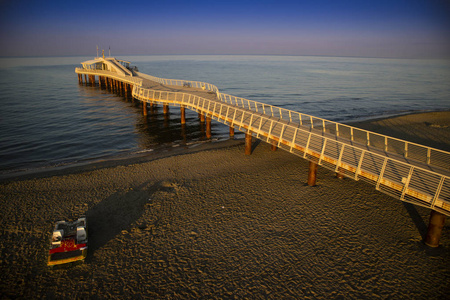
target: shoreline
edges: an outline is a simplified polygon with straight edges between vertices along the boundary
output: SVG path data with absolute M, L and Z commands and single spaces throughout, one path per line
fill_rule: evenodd
M 68 173 L 78 173 L 91 170 L 145 162 L 154 160 L 174 155 L 182 155 L 207 150 L 225 148 L 240 145 L 244 143 L 244 139 L 233 139 L 212 140 L 198 144 L 173 147 L 167 147 L 156 150 L 152 149 L 138 151 L 131 154 L 113 156 L 102 159 L 89 159 L 85 161 L 70 163 L 64 165 L 43 167 L 34 169 L 6 172 L 0 175 L 0 183 L 10 181 L 61 175 Z M 437 131 L 441 129 L 447 129 L 450 125 L 450 111 L 431 111 L 429 112 L 416 112 L 388 117 L 380 117 L 359 121 L 353 121 L 342 123 L 347 125 L 367 130 L 420 144 L 441 150 L 450 152 L 450 147 L 446 143 L 450 138 L 450 134 L 445 134 L 440 141 L 432 140 L 423 137 L 423 131 L 419 138 L 414 131 L 413 135 L 403 130 L 392 130 L 392 124 L 388 124 L 389 121 L 400 120 L 397 129 L 406 126 L 416 123 L 429 122 L 427 130 Z

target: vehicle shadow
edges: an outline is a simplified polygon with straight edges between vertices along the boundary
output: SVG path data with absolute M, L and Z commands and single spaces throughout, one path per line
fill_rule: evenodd
M 86 213 L 88 224 L 88 240 L 89 238 L 87 262 L 91 261 L 94 256 L 96 250 L 102 247 L 124 230 L 130 230 L 132 224 L 142 216 L 145 204 L 149 202 L 154 192 L 158 190 L 160 184 L 158 182 L 148 187 L 148 181 L 134 188 L 131 188 L 127 191 L 118 191 L 102 201 Z

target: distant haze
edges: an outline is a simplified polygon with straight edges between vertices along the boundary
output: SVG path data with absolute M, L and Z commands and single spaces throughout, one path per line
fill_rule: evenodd
M 359 0 L 269 1 L 213 1 L 194 0 L 154 1 L 8 1 L 0 0 L 0 56 L 39 56 L 96 55 L 96 47 L 108 54 L 109 48 L 114 56 L 126 55 L 179 54 L 263 54 L 385 57 L 406 58 L 450 58 L 450 5 L 448 0 L 393 0 L 363 1 Z

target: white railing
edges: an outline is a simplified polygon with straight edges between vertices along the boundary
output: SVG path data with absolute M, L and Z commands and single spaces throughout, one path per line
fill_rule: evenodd
M 181 80 L 175 79 L 169 79 L 157 77 L 138 72 L 137 73 L 138 75 L 143 78 L 147 79 L 166 85 L 171 85 L 184 87 L 188 87 L 199 88 L 216 93 L 218 96 L 219 92 L 219 91 L 217 87 L 216 86 L 209 83 L 198 81 Z
M 306 114 L 270 105 L 226 94 L 219 93 L 219 98 L 224 102 L 259 113 L 261 113 L 294 124 L 301 126 L 306 126 L 312 129 L 320 130 L 324 133 L 332 134 L 339 138 L 349 140 L 353 142 L 377 148 L 381 151 L 398 155 L 430 165 L 450 170 L 450 153 L 445 151 L 384 135 L 347 125 L 316 117 Z
M 183 106 L 207 114 L 221 122 L 229 125 L 237 126 L 240 130 L 253 132 L 258 138 L 277 142 L 277 146 L 296 155 L 316 162 L 320 165 L 329 169 L 343 174 L 356 180 L 364 180 L 374 185 L 377 189 L 402 201 L 409 202 L 437 210 L 450 216 L 450 177 L 430 170 L 419 165 L 410 164 L 406 159 L 395 159 L 370 150 L 373 148 L 365 148 L 347 141 L 341 141 L 316 131 L 310 130 L 316 123 L 314 117 L 309 118 L 309 127 L 300 126 L 289 119 L 282 119 L 280 115 L 269 114 L 262 111 L 255 113 L 256 108 L 261 109 L 271 109 L 275 107 L 258 105 L 254 102 L 247 102 L 247 105 L 253 105 L 254 109 L 242 105 L 243 98 L 238 106 L 234 98 L 232 103 L 224 98 L 223 101 L 207 99 L 199 96 L 187 93 L 151 90 L 135 86 L 133 90 L 133 97 L 145 102 L 155 102 Z

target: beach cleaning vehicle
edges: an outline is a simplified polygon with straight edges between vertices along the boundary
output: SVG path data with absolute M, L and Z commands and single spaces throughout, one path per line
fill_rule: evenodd
M 48 258 L 48 266 L 52 266 L 66 264 L 78 261 L 83 261 L 87 255 L 87 245 L 88 241 L 87 232 L 87 222 L 86 217 L 83 216 L 72 222 L 60 221 L 56 222 L 53 232 Z

